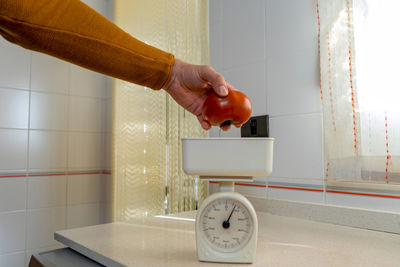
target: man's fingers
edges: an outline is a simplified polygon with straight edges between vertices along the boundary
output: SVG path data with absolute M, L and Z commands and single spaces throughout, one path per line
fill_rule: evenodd
M 211 128 L 211 124 L 203 119 L 202 115 L 201 115 L 197 116 L 197 117 L 199 121 L 199 122 L 204 130 L 209 130 Z
M 210 66 L 202 66 L 200 69 L 200 77 L 207 82 L 210 83 L 216 93 L 220 96 L 226 96 L 228 93 L 228 89 L 224 77 L 217 72 Z

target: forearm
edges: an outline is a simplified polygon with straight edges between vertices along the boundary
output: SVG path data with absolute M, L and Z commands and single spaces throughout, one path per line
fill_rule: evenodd
M 0 34 L 6 39 L 25 48 L 45 53 L 98 72 L 155 89 L 159 89 L 169 80 L 174 60 L 173 55 L 150 46 L 134 38 L 119 28 L 114 24 L 78 0 L 0 0 Z

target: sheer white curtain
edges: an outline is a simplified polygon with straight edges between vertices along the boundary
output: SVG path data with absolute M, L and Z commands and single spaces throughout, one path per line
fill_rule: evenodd
M 327 181 L 336 180 L 372 182 L 379 183 L 400 183 L 400 90 L 398 80 L 400 53 L 400 39 L 397 33 L 400 22 L 399 10 L 400 6 L 400 1 L 392 0 L 317 0 L 317 6 L 320 58 L 321 90 L 321 98 L 323 106 L 324 132 L 325 172 Z

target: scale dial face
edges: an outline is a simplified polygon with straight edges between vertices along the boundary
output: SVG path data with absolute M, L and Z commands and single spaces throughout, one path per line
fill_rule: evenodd
M 247 207 L 241 202 L 235 199 L 225 198 L 220 198 L 211 202 L 205 207 L 200 215 L 199 226 L 200 236 L 208 243 L 211 248 L 221 252 L 234 252 L 244 247 L 252 237 L 254 229 L 254 221 Z

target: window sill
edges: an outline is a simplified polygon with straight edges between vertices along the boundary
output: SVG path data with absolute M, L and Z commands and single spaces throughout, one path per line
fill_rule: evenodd
M 400 234 L 400 229 L 399 225 L 400 219 L 400 213 L 375 210 L 371 210 L 324 204 L 284 200 L 269 198 L 246 196 L 254 206 L 257 211 L 265 212 L 276 215 L 299 218 L 302 219 L 327 223 L 365 229 Z

